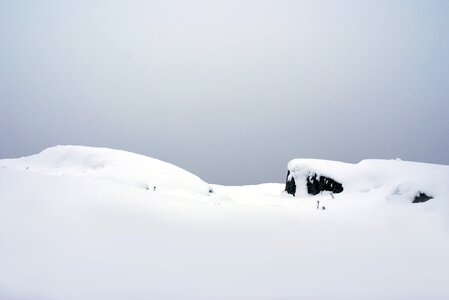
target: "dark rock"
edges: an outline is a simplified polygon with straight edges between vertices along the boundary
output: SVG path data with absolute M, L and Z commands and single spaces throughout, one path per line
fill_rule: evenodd
M 421 192 L 419 192 L 414 198 L 414 199 L 412 203 L 420 203 L 425 202 L 431 199 L 433 199 L 433 197 Z
M 306 182 L 308 194 L 315 195 L 316 195 L 323 191 L 329 191 L 333 193 L 340 193 L 344 190 L 342 184 L 336 181 L 331 178 L 323 176 L 319 176 L 319 180 L 317 174 L 312 174 L 314 175 L 309 175 L 307 178 L 307 182 Z
M 294 179 L 293 176 L 289 179 L 290 173 L 290 171 L 287 172 L 286 184 L 285 191 L 289 194 L 293 194 L 291 195 L 295 196 L 296 190 L 296 184 Z
M 315 173 L 308 176 L 306 181 L 307 189 L 308 194 L 312 195 L 316 195 L 324 191 L 328 191 L 332 193 L 341 193 L 344 189 L 341 183 L 336 181 L 331 178 L 324 176 L 319 176 L 319 179 L 316 173 Z M 294 177 L 290 175 L 290 171 L 287 172 L 285 191 L 295 197 L 296 191 L 296 185 Z

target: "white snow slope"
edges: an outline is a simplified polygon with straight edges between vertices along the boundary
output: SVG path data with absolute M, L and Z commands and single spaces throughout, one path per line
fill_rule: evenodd
M 368 172 L 363 174 L 361 181 L 333 198 L 326 194 L 296 198 L 283 193 L 284 184 L 266 184 L 254 186 L 232 187 L 213 185 L 214 193 L 208 194 L 208 186 L 194 175 L 165 163 L 122 151 L 83 147 L 58 147 L 48 149 L 38 155 L 17 160 L 0 160 L 0 300 L 30 300 L 213 299 L 239 300 L 266 299 L 286 300 L 307 299 L 449 299 L 449 194 L 441 182 L 433 183 L 432 179 L 448 176 L 448 167 L 404 162 L 408 166 L 403 172 L 387 171 L 390 161 L 372 161 L 368 163 L 392 175 L 381 183 Z M 393 188 L 402 182 L 428 182 L 427 190 L 436 197 L 424 203 L 411 204 L 406 198 L 389 198 Z M 320 161 L 320 170 L 335 169 L 332 162 Z M 326 210 L 316 210 L 316 199 L 326 206 Z M 156 192 L 141 185 L 157 185 Z M 166 165 L 171 170 L 169 174 L 161 171 Z
M 152 189 L 155 187 L 159 190 L 165 191 L 186 193 L 200 193 L 206 195 L 209 193 L 209 186 L 198 177 L 174 165 L 152 158 L 137 154 L 124 151 L 110 149 L 78 146 L 58 146 L 49 148 L 36 155 L 15 159 L 6 159 L 1 161 L 1 166 L 18 170 L 26 170 L 32 172 L 73 177 L 82 177 L 88 179 L 98 179 L 145 189 Z

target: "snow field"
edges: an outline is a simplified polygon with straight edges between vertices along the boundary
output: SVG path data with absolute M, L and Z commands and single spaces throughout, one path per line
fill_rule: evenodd
M 121 153 L 119 165 L 111 154 L 100 169 L 96 168 L 102 149 L 96 157 L 84 148 L 67 148 L 69 160 L 61 153 L 48 153 L 48 157 L 23 158 L 18 161 L 0 160 L 0 299 L 14 300 L 181 299 L 221 299 L 225 300 L 280 299 L 447 299 L 449 295 L 447 280 L 449 265 L 449 198 L 442 186 L 435 198 L 425 203 L 412 204 L 405 198 L 388 199 L 391 190 L 400 180 L 378 186 L 378 179 L 374 178 L 371 183 L 358 183 L 333 199 L 329 194 L 296 198 L 283 192 L 284 184 L 267 184 L 237 187 L 213 185 L 214 193 L 209 194 L 208 185 L 195 176 L 175 169 L 180 178 L 159 177 L 155 171 L 154 179 L 160 182 L 156 191 L 122 183 L 136 180 L 150 183 L 146 171 L 120 172 L 127 167 L 127 153 Z M 440 177 L 439 170 L 420 168 L 420 177 Z M 169 186 L 184 180 L 184 176 L 198 185 Z M 316 210 L 317 200 L 328 209 Z

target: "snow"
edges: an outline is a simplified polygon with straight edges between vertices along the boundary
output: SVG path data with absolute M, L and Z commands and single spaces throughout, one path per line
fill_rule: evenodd
M 2 160 L 0 166 L 6 167 L 12 169 L 26 170 L 32 172 L 47 174 L 76 177 L 90 178 L 109 181 L 134 187 L 153 190 L 154 186 L 159 191 L 199 193 L 206 195 L 209 193 L 209 186 L 197 176 L 186 171 L 174 165 L 152 158 L 137 154 L 124 151 L 102 148 L 79 146 L 55 146 L 47 149 L 36 155 L 25 157 L 18 159 L 10 159 Z
M 260 299 L 445 299 L 449 297 L 447 278 L 449 267 L 449 194 L 439 179 L 447 175 L 447 167 L 408 162 L 372 160 L 353 165 L 334 162 L 304 160 L 294 166 L 304 166 L 341 179 L 348 189 L 332 198 L 326 194 L 297 198 L 283 192 L 284 184 L 273 183 L 250 186 L 228 186 L 212 185 L 214 193 L 203 192 L 209 185 L 184 170 L 150 158 L 115 150 L 71 146 L 51 148 L 35 156 L 14 160 L 0 160 L 0 299 L 12 300 L 181 299 L 255 300 Z M 413 204 L 400 198 L 397 202 L 389 199 L 395 186 L 405 193 L 416 182 L 436 197 L 424 203 Z M 159 183 L 156 192 L 127 183 L 139 181 L 148 184 Z M 325 211 L 316 209 L 316 200 L 327 207 Z M 170 168 L 170 173 L 159 172 L 165 167 Z M 392 162 L 405 163 L 396 166 Z

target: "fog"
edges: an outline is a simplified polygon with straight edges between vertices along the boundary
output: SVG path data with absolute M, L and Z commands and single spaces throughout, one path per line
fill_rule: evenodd
M 131 151 L 168 161 L 191 171 L 209 183 L 240 184 L 284 181 L 287 162 L 294 158 L 318 158 L 356 162 L 366 158 L 396 158 L 433 163 L 449 164 L 449 121 L 449 1 L 151 1 L 0 1 L 0 158 L 29 155 L 58 144 L 75 144 L 107 147 Z

